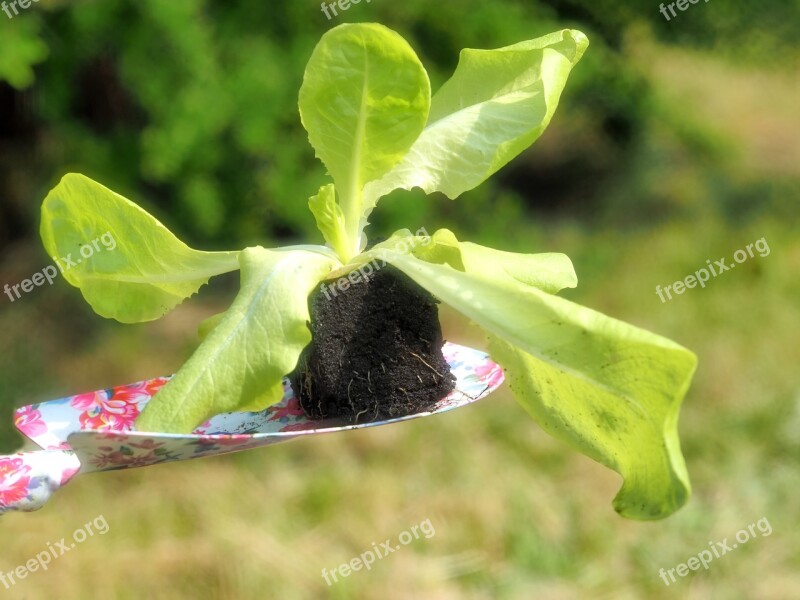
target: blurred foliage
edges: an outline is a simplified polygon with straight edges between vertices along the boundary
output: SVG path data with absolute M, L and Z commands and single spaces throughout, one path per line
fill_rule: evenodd
M 0 54 L 0 79 L 20 90 L 32 84 L 34 80 L 33 66 L 45 59 L 48 53 L 47 46 L 39 36 L 41 23 L 39 19 L 24 19 L 15 24 L 4 20 L 0 22 L 0 47 L 4 50 Z
M 642 141 L 656 122 L 698 154 L 707 153 L 716 143 L 676 108 L 660 104 L 646 72 L 629 60 L 625 52 L 625 33 L 646 22 L 646 36 L 712 48 L 740 60 L 755 59 L 761 64 L 792 60 L 786 46 L 798 36 L 800 8 L 794 3 L 730 2 L 723 9 L 701 3 L 667 23 L 652 2 L 568 2 L 453 0 L 361 3 L 329 22 L 314 3 L 288 2 L 269 4 L 248 0 L 227 4 L 193 0 L 171 3 L 149 0 L 133 3 L 111 0 L 67 4 L 43 1 L 13 19 L 0 19 L 0 78 L 8 82 L 0 92 L 2 155 L 8 155 L 0 181 L 3 197 L 0 248 L 36 226 L 38 201 L 66 170 L 81 171 L 153 209 L 184 237 L 202 247 L 233 247 L 296 236 L 318 241 L 305 201 L 326 177 L 300 126 L 296 98 L 304 67 L 317 38 L 330 26 L 350 20 L 379 20 L 403 33 L 422 57 L 436 88 L 451 72 L 462 47 L 498 47 L 566 26 L 581 27 L 592 39 L 592 47 L 571 82 L 553 128 L 563 128 L 560 144 L 551 144 L 551 153 L 537 157 L 536 146 L 495 180 L 469 194 L 469 212 L 478 213 L 500 206 L 492 231 L 482 232 L 483 239 L 497 239 L 529 207 L 566 210 L 594 217 L 601 207 L 623 210 L 647 192 L 630 173 L 658 161 L 669 145 L 651 148 Z M 398 192 L 375 217 L 380 234 L 405 226 L 448 224 L 470 236 L 484 227 L 439 199 L 423 203 L 419 194 Z M 670 198 L 650 196 L 655 210 L 668 211 Z M 38 156 L 36 162 L 22 160 L 25 154 Z M 764 29 L 750 27 L 758 19 Z

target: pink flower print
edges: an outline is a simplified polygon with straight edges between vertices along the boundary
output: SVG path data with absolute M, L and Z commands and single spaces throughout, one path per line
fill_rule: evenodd
M 197 440 L 197 446 L 213 449 L 215 447 L 234 446 L 238 446 L 252 440 L 252 435 L 248 434 L 219 434 L 215 435 L 210 435 Z
M 311 430 L 318 429 L 323 427 L 323 423 L 315 421 L 302 421 L 287 425 L 281 428 L 279 432 L 290 432 Z
M 137 400 L 123 394 L 119 397 L 115 394 L 110 397 L 105 390 L 91 393 L 81 394 L 73 397 L 70 403 L 74 408 L 83 411 L 79 418 L 82 429 L 125 431 L 130 430 L 139 414 L 139 409 Z
M 151 451 L 164 446 L 166 444 L 163 442 L 157 442 L 153 439 L 147 438 L 138 443 L 128 442 L 131 447 L 137 448 L 145 450 L 151 450 Z
M 42 419 L 41 412 L 30 406 L 26 406 L 17 410 L 15 414 L 15 427 L 29 438 L 33 438 L 47 432 L 48 428 Z
M 80 470 L 80 466 L 76 467 L 72 467 L 65 469 L 62 473 L 62 475 L 59 486 L 63 486 Z
M 123 399 L 132 402 L 140 402 L 148 399 L 155 395 L 169 381 L 168 378 L 157 378 L 133 384 L 114 388 L 112 392 L 112 398 L 117 399 Z
M 475 367 L 474 371 L 477 377 L 489 387 L 493 388 L 499 385 L 504 379 L 503 370 L 495 364 L 487 361 L 482 363 Z
M 211 426 L 211 420 L 209 419 L 196 428 L 191 434 L 198 435 L 206 435 L 208 430 Z
M 299 399 L 295 397 L 291 397 L 284 407 L 279 405 L 267 409 L 272 413 L 269 418 L 269 421 L 274 421 L 279 420 L 285 417 L 299 417 L 305 414 L 300 405 Z
M 131 453 L 129 448 L 122 447 L 116 450 L 102 447 L 98 449 L 106 451 L 97 454 L 89 460 L 90 463 L 100 469 L 107 469 L 111 467 L 118 468 L 135 468 L 153 465 L 166 460 L 164 457 L 160 457 L 153 451 L 138 455 Z
M 118 463 L 129 468 L 137 468 L 154 465 L 165 460 L 157 456 L 154 452 L 150 452 L 142 455 L 135 455 L 130 457 L 126 460 Z
M 97 439 L 102 440 L 111 440 L 116 443 L 123 443 L 128 441 L 131 436 L 125 435 L 118 432 L 112 431 L 107 431 L 105 432 L 101 432 L 96 435 Z
M 229 435 L 223 435 L 218 437 L 214 437 L 211 441 L 221 446 L 238 446 L 248 441 L 252 440 L 252 435 L 246 434 L 231 434 Z
M 131 455 L 118 450 L 113 450 L 99 454 L 90 461 L 91 462 L 99 467 L 104 468 L 114 466 L 120 466 L 127 465 L 131 459 Z
M 30 483 L 30 477 L 26 476 L 30 470 L 30 466 L 23 466 L 23 461 L 19 458 L 2 458 L 0 461 L 0 506 L 10 506 L 24 499 L 28 494 L 28 487 Z

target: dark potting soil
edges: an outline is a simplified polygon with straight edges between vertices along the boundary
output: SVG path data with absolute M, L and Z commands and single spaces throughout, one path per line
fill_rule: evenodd
M 309 297 L 312 342 L 303 352 L 296 370 L 290 377 L 303 409 L 310 419 L 343 418 L 350 423 L 361 423 L 403 416 L 427 410 L 455 388 L 455 379 L 441 352 L 443 340 L 435 298 L 394 267 L 387 265 L 366 278 L 362 277 L 343 291 L 326 281 Z

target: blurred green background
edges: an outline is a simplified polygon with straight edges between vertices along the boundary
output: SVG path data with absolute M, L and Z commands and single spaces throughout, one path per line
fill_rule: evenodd
M 49 263 L 38 239 L 38 208 L 47 191 L 68 171 L 81 171 L 143 205 L 192 246 L 208 250 L 321 241 L 305 202 L 326 179 L 301 127 L 295 102 L 305 63 L 322 32 L 341 22 L 379 21 L 401 32 L 418 52 L 436 89 L 454 68 L 461 47 L 494 48 L 570 26 L 585 31 L 592 45 L 571 78 L 552 125 L 540 140 L 490 181 L 455 201 L 399 191 L 382 202 L 367 233 L 381 237 L 400 227 L 452 228 L 460 238 L 508 250 L 567 252 L 581 281 L 568 298 L 674 339 L 697 352 L 701 364 L 681 415 L 682 444 L 695 490 L 691 502 L 672 518 L 656 523 L 625 522 L 610 508 L 619 477 L 543 434 L 503 389 L 484 402 L 440 417 L 283 445 L 233 456 L 76 479 L 38 513 L 6 515 L 0 522 L 0 571 L 7 572 L 101 513 L 111 529 L 4 593 L 21 598 L 652 598 L 787 599 L 800 597 L 800 392 L 798 334 L 800 327 L 800 110 L 799 2 L 699 2 L 667 23 L 654 1 L 372 0 L 326 20 L 317 2 L 100 1 L 70 2 L 41 0 L 11 20 L 0 12 L 0 285 L 17 283 Z M 0 295 L 0 451 L 11 452 L 21 444 L 10 419 L 13 407 L 174 372 L 193 350 L 198 322 L 229 304 L 238 280 L 228 275 L 156 324 L 125 326 L 96 317 L 63 280 L 12 303 Z M 663 304 L 654 291 L 764 236 L 771 252 Z M 329 588 L 319 574 L 428 518 L 437 531 Z M 774 529 L 667 588 L 657 575 L 765 516 Z M 441 315 L 447 339 L 482 347 L 480 332 L 444 308 Z

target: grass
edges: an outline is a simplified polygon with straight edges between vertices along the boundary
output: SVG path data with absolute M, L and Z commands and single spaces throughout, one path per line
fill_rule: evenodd
M 572 253 L 582 284 L 574 299 L 674 338 L 698 352 L 701 365 L 681 417 L 682 442 L 695 489 L 691 502 L 672 518 L 656 523 L 625 522 L 609 506 L 620 483 L 618 476 L 544 435 L 503 390 L 479 404 L 443 416 L 377 429 L 304 440 L 232 456 L 79 478 L 57 494 L 42 512 L 3 517 L 4 538 L 13 541 L 4 551 L 0 569 L 7 572 L 101 513 L 111 527 L 106 536 L 91 538 L 52 565 L 47 573 L 33 573 L 13 591 L 28 598 L 147 597 L 248 598 L 413 598 L 787 598 L 800 594 L 798 507 L 792 500 L 799 484 L 797 428 L 800 424 L 800 391 L 795 374 L 800 355 L 795 339 L 800 321 L 797 278 L 787 277 L 800 264 L 800 243 L 787 224 L 762 222 L 735 232 L 710 223 L 686 223 L 611 239 L 605 233 L 587 234 Z M 200 320 L 202 311 L 186 306 L 142 339 L 144 329 L 103 334 L 81 347 L 70 360 L 99 376 L 111 372 L 119 384 L 120 354 L 147 355 L 147 368 L 171 362 L 191 340 L 183 326 Z M 693 272 L 709 258 L 723 256 L 765 235 L 772 252 L 667 303 L 659 302 L 654 289 Z M 674 566 L 765 516 L 774 529 L 667 588 L 658 577 L 658 569 Z M 370 572 L 356 572 L 329 589 L 320 574 L 429 518 L 436 532 L 377 562 Z M 447 311 L 442 314 L 449 339 L 480 345 L 480 333 Z M 92 389 L 84 371 L 63 372 L 64 391 Z M 546 236 L 551 246 L 567 248 L 574 232 L 551 227 Z

